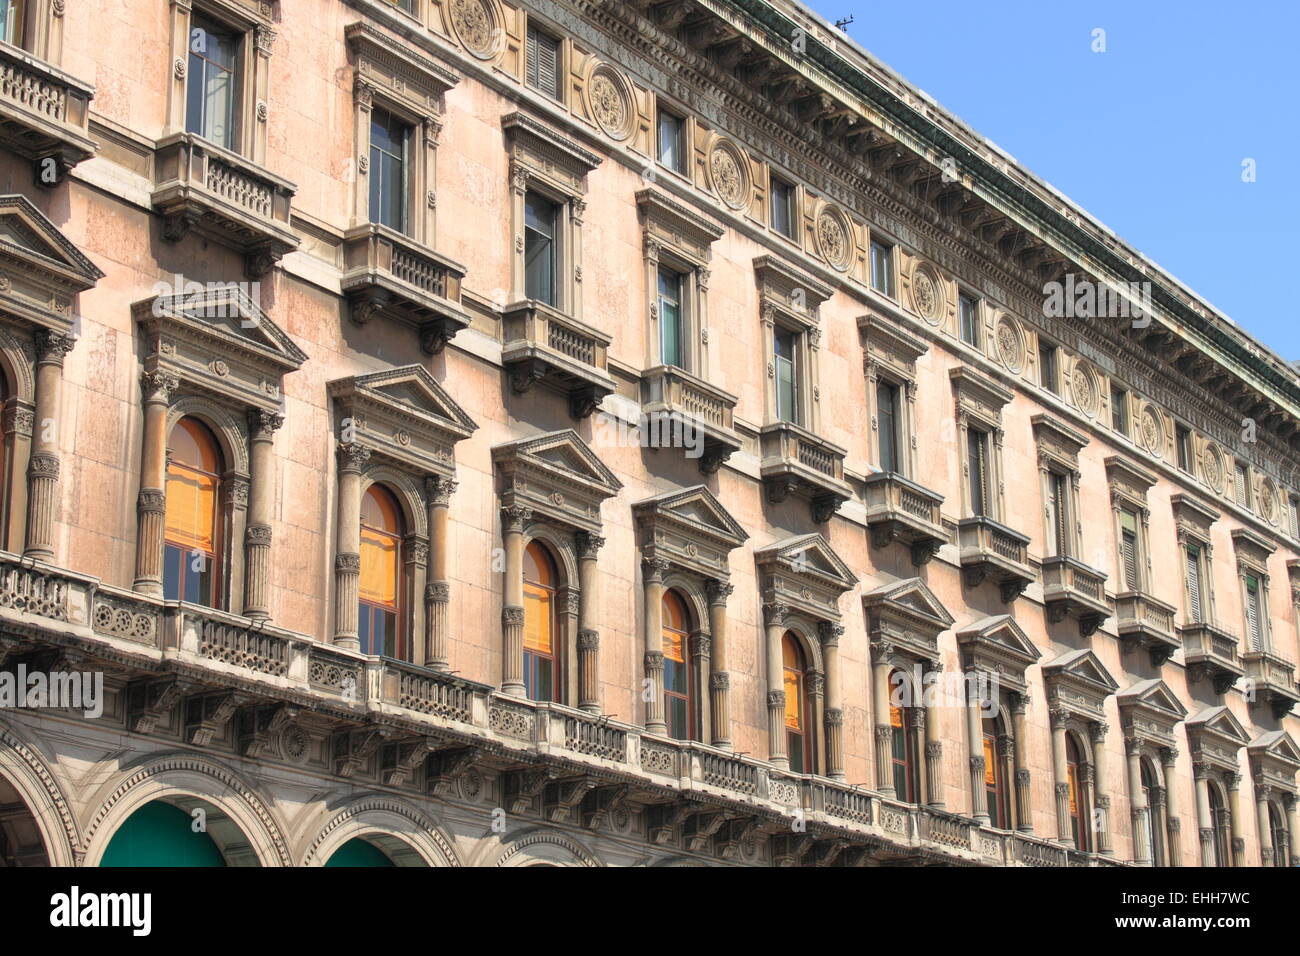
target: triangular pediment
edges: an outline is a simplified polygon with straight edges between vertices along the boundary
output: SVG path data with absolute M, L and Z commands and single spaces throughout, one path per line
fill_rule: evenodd
M 379 402 L 398 415 L 406 414 L 418 421 L 429 418 L 454 426 L 467 435 L 477 429 L 477 424 L 422 365 L 413 364 L 358 376 L 330 383 L 330 394 L 335 397 L 358 395 Z
M 137 321 L 146 327 L 181 336 L 206 338 L 210 347 L 214 339 L 229 349 L 244 351 L 287 371 L 296 370 L 308 357 L 250 296 L 242 283 L 211 283 L 198 287 L 161 294 L 135 304 L 133 308 Z
M 25 196 L 12 194 L 0 196 L 0 252 L 7 258 L 24 261 L 32 268 L 53 273 L 70 286 L 69 292 L 83 291 L 94 286 L 105 274 L 86 256 Z
M 864 594 L 864 606 L 868 608 L 891 607 L 913 615 L 918 615 L 932 622 L 939 631 L 947 629 L 955 620 L 921 578 L 910 578 L 883 585 Z
M 1116 695 L 1118 705 L 1121 711 L 1138 708 L 1154 712 L 1167 719 L 1170 725 L 1184 718 L 1187 713 L 1186 709 L 1165 683 L 1161 679 L 1153 678 L 1138 682 Z
M 1278 730 L 1262 734 L 1247 746 L 1252 759 L 1264 759 L 1276 761 L 1294 770 L 1300 768 L 1300 748 L 1286 731 Z
M 1021 662 L 1022 666 L 1028 666 L 1039 660 L 1041 653 L 1011 615 L 994 615 L 982 619 L 957 633 L 958 644 L 969 645 L 980 645 L 998 650 Z
M 1226 706 L 1222 705 L 1204 709 L 1186 722 L 1188 734 L 1207 734 L 1243 745 L 1249 741 L 1248 736 L 1237 719 Z
M 683 490 L 668 492 L 634 504 L 632 511 L 641 520 L 662 519 L 676 523 L 688 529 L 728 542 L 734 547 L 748 539 L 747 533 L 707 487 L 700 485 Z
M 1049 682 L 1065 679 L 1091 686 L 1097 690 L 1109 694 L 1118 689 L 1118 684 L 1105 668 L 1092 649 L 1081 649 L 1066 653 L 1043 666 L 1044 679 Z
M 831 548 L 829 544 L 821 534 L 813 533 L 786 539 L 757 551 L 755 557 L 759 567 L 778 567 L 798 575 L 819 577 L 836 586 L 842 592 L 855 587 L 858 580 L 848 567 Z
M 493 461 L 503 465 L 525 463 L 540 467 L 570 481 L 597 489 L 607 496 L 613 496 L 622 488 L 622 484 L 614 474 L 599 458 L 574 429 L 565 429 L 497 446 L 493 450 Z

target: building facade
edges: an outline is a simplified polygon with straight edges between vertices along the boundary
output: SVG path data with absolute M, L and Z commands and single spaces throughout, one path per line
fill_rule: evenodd
M 1297 860 L 1295 654 L 1300 635 L 1300 378 L 1295 369 L 805 8 L 787 0 L 126 0 L 0 0 L 0 381 L 5 441 L 0 546 L 0 714 L 0 860 L 4 865 L 162 863 L 197 865 L 1291 865 Z M 104 681 L 97 707 L 56 694 L 92 678 Z

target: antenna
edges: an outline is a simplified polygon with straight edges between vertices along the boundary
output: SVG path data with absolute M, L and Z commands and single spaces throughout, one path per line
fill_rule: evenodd
M 835 27 L 847 33 L 847 26 L 855 21 L 853 14 L 846 17 L 839 19 L 834 22 Z

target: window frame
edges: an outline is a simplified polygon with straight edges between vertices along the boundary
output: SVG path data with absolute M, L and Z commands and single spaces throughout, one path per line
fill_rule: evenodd
M 231 511 L 230 490 L 231 470 L 227 464 L 228 458 L 213 427 L 198 414 L 184 414 L 170 425 L 168 432 L 167 472 L 165 478 L 165 509 L 173 499 L 169 493 L 173 479 L 173 469 L 182 469 L 212 480 L 212 551 L 187 550 L 167 536 L 167 514 L 164 510 L 163 551 L 163 600 L 183 601 L 219 610 L 228 609 L 230 596 L 227 584 L 230 574 L 230 560 L 227 548 L 230 537 Z M 173 462 L 171 453 L 172 441 L 177 429 L 186 428 L 186 422 L 192 423 L 201 436 L 198 442 L 208 444 L 219 469 L 209 473 L 196 466 Z M 200 554 L 212 566 L 205 599 L 190 600 L 186 595 L 186 582 L 193 573 L 192 560 Z M 169 594 L 168 569 L 173 551 L 179 552 L 179 577 L 174 594 Z
M 561 563 L 546 542 L 535 537 L 524 545 L 523 581 L 524 607 L 521 672 L 525 698 L 538 702 L 565 703 L 566 676 L 565 655 L 567 644 L 563 639 L 564 631 L 559 612 L 563 578 Z M 530 585 L 546 593 L 547 626 L 551 642 L 550 652 L 546 654 L 531 651 L 526 644 L 529 631 L 529 608 L 536 606 L 528 598 Z M 537 689 L 533 686 L 536 682 L 530 662 L 530 656 L 538 661 L 549 660 L 551 664 L 551 696 L 543 698 L 534 695 Z M 544 556 L 543 564 L 554 577 L 552 582 L 533 582 L 528 579 L 528 555 L 535 549 Z
M 799 185 L 792 180 L 769 170 L 768 199 L 768 225 L 770 230 L 779 236 L 794 242 L 798 240 L 798 231 Z M 775 212 L 778 206 L 775 196 L 778 185 L 786 190 L 785 201 L 781 204 L 788 219 L 788 230 L 782 230 L 775 222 Z
M 191 16 L 189 38 L 187 42 L 185 130 L 209 142 L 237 154 L 241 151 L 243 132 L 242 125 L 243 86 L 246 81 L 244 53 L 248 38 L 245 32 L 232 27 L 200 9 Z M 205 132 L 208 122 L 206 104 L 210 90 L 208 66 L 223 69 L 223 65 L 207 54 L 208 50 L 195 50 L 195 33 L 202 28 L 205 37 L 230 38 L 232 47 L 231 63 L 227 70 L 230 75 L 227 108 L 223 117 L 227 130 L 226 141 L 222 141 Z M 199 80 L 204 108 L 203 122 L 197 124 L 200 128 L 192 128 L 197 119 L 191 115 L 191 100 L 196 79 L 196 68 L 201 64 L 203 69 Z
M 386 605 L 364 599 L 358 586 L 358 637 L 361 653 L 371 656 L 381 656 L 407 662 L 413 661 L 410 625 L 407 619 L 409 583 L 403 569 L 407 561 L 405 519 L 399 497 L 381 481 L 373 481 L 362 492 L 362 504 L 360 525 L 359 582 L 365 580 L 366 558 L 366 534 L 367 530 L 393 540 L 394 604 Z M 365 500 L 371 493 L 386 497 L 395 514 L 397 529 L 390 531 L 367 525 L 365 521 Z M 393 651 L 391 655 L 377 651 L 373 645 L 374 632 L 373 623 L 376 612 L 392 614 L 394 633 L 392 637 Z M 363 632 L 361 624 L 364 615 L 367 620 L 367 626 Z
M 374 106 L 370 112 L 369 157 L 368 172 L 370 192 L 367 204 L 370 222 L 385 226 L 405 236 L 410 229 L 413 168 L 411 161 L 412 143 L 416 138 L 415 129 L 402 115 L 382 106 Z M 392 155 L 375 143 L 374 131 L 378 121 L 376 113 L 381 113 L 392 120 L 389 126 L 398 126 L 401 130 L 401 154 L 397 159 L 400 171 L 398 182 L 400 186 L 398 224 L 385 223 L 377 219 L 374 207 L 376 182 L 380 181 L 380 199 L 383 206 L 383 185 L 375 154 Z
M 561 308 L 559 267 L 563 255 L 562 242 L 565 230 L 565 204 L 535 189 L 528 189 L 524 195 L 524 278 L 523 297 L 529 300 L 539 302 L 557 310 Z M 541 290 L 532 285 L 530 265 L 536 244 L 533 236 L 541 236 L 545 241 L 549 260 L 547 282 L 550 293 L 543 295 Z M 550 234 L 546 235 L 530 224 L 530 209 L 535 209 L 539 202 L 546 204 L 550 213 Z
M 871 290 L 893 301 L 897 301 L 898 276 L 898 244 L 887 238 L 873 233 L 869 238 L 868 249 L 868 284 Z M 884 260 L 884 270 L 878 269 L 882 256 Z M 877 281 L 883 277 L 883 287 Z
M 566 84 L 568 53 L 568 42 L 564 36 L 547 25 L 540 24 L 533 15 L 528 14 L 524 30 L 523 67 L 523 82 L 525 87 L 561 105 L 566 105 Z M 541 85 L 540 72 L 535 82 L 532 75 L 535 56 L 533 50 L 536 45 L 534 37 L 543 38 L 555 46 L 555 85 L 553 91 Z
M 1131 420 L 1129 399 L 1130 391 L 1113 382 L 1110 387 L 1111 421 L 1112 430 L 1126 438 L 1131 438 Z
M 803 774 L 814 774 L 818 772 L 816 727 L 809 684 L 810 672 L 808 656 L 799 635 L 794 629 L 787 629 L 782 636 L 782 687 L 795 686 L 799 697 L 796 714 L 801 726 L 793 731 L 788 722 L 790 707 L 788 696 L 783 716 L 783 730 L 785 734 L 787 763 L 792 772 Z M 800 748 L 803 757 L 802 766 L 796 767 L 793 758 L 792 736 L 800 737 Z M 794 648 L 799 667 L 791 668 L 785 661 L 785 651 L 788 644 Z M 793 683 L 788 676 L 792 670 L 795 676 Z
M 700 741 L 699 681 L 693 648 L 698 645 L 699 628 L 691 611 L 690 603 L 680 592 L 678 587 L 664 587 L 662 602 L 664 662 L 664 714 L 667 736 L 684 741 Z M 676 662 L 680 664 L 685 691 L 670 690 L 668 678 L 672 660 L 666 650 L 670 632 L 680 638 L 677 642 L 681 648 L 681 660 Z M 673 715 L 670 705 L 671 699 L 680 699 L 683 703 L 686 725 L 683 736 L 675 732 Z M 675 602 L 679 608 L 683 625 L 681 629 L 673 628 L 669 623 L 668 607 L 670 602 Z
M 1175 457 L 1175 464 L 1180 471 L 1189 475 L 1194 475 L 1195 457 L 1193 443 L 1193 433 L 1189 427 L 1176 421 L 1174 429 Z
M 982 328 L 983 302 L 982 297 L 960 288 L 958 292 L 957 331 L 959 340 L 969 346 L 977 350 L 982 350 L 983 344 Z M 970 337 L 966 337 L 966 315 L 964 307 L 967 302 L 973 306 L 970 328 Z
M 668 106 L 661 100 L 656 100 L 655 121 L 655 162 L 660 167 L 682 177 L 689 176 L 689 163 L 691 135 L 690 123 L 687 114 Z M 675 121 L 675 133 L 676 149 L 678 156 L 676 166 L 664 160 L 664 119 L 671 119 Z
M 1038 351 L 1037 355 L 1038 369 L 1037 384 L 1044 389 L 1057 397 L 1061 397 L 1060 360 L 1061 351 L 1060 346 L 1044 337 L 1040 334 L 1038 342 Z

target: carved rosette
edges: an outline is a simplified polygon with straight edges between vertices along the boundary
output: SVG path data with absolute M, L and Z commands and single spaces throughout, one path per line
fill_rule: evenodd
M 631 133 L 635 118 L 630 90 L 627 82 L 616 70 L 605 64 L 600 64 L 592 70 L 586 89 L 591 114 L 602 131 L 615 140 L 625 140 Z
M 839 271 L 847 271 L 851 263 L 852 252 L 849 225 L 843 213 L 835 207 L 826 205 L 819 212 L 816 219 L 815 234 L 818 251 L 831 266 Z
M 1100 399 L 1100 389 L 1097 376 L 1088 364 L 1082 361 L 1075 362 L 1071 378 L 1071 389 L 1076 407 L 1086 415 L 1095 418 L 1099 411 Z
M 942 318 L 941 287 L 939 281 L 930 268 L 924 265 L 918 265 L 913 271 L 911 279 L 911 296 L 914 309 L 928 324 L 938 325 Z
M 1140 417 L 1140 426 L 1139 433 L 1141 437 L 1143 446 L 1156 457 L 1161 457 L 1163 453 L 1164 439 L 1164 428 L 1158 412 L 1151 404 L 1147 403 L 1143 407 Z
M 719 140 L 710 150 L 708 169 L 714 191 L 726 206 L 737 211 L 745 209 L 749 205 L 750 181 L 747 169 L 748 163 L 739 149 L 730 140 Z
M 504 34 L 494 5 L 488 0 L 451 0 L 449 18 L 456 36 L 467 51 L 477 58 L 486 60 L 495 56 Z
M 999 360 L 1010 371 L 1019 372 L 1023 369 L 1025 361 L 1025 343 L 1023 334 L 1014 319 L 1007 315 L 1002 315 L 998 321 L 995 332 L 995 338 Z
M 1208 485 L 1215 491 L 1219 493 L 1223 493 L 1224 469 L 1222 457 L 1217 446 L 1211 444 L 1206 446 L 1201 455 L 1202 476 Z

